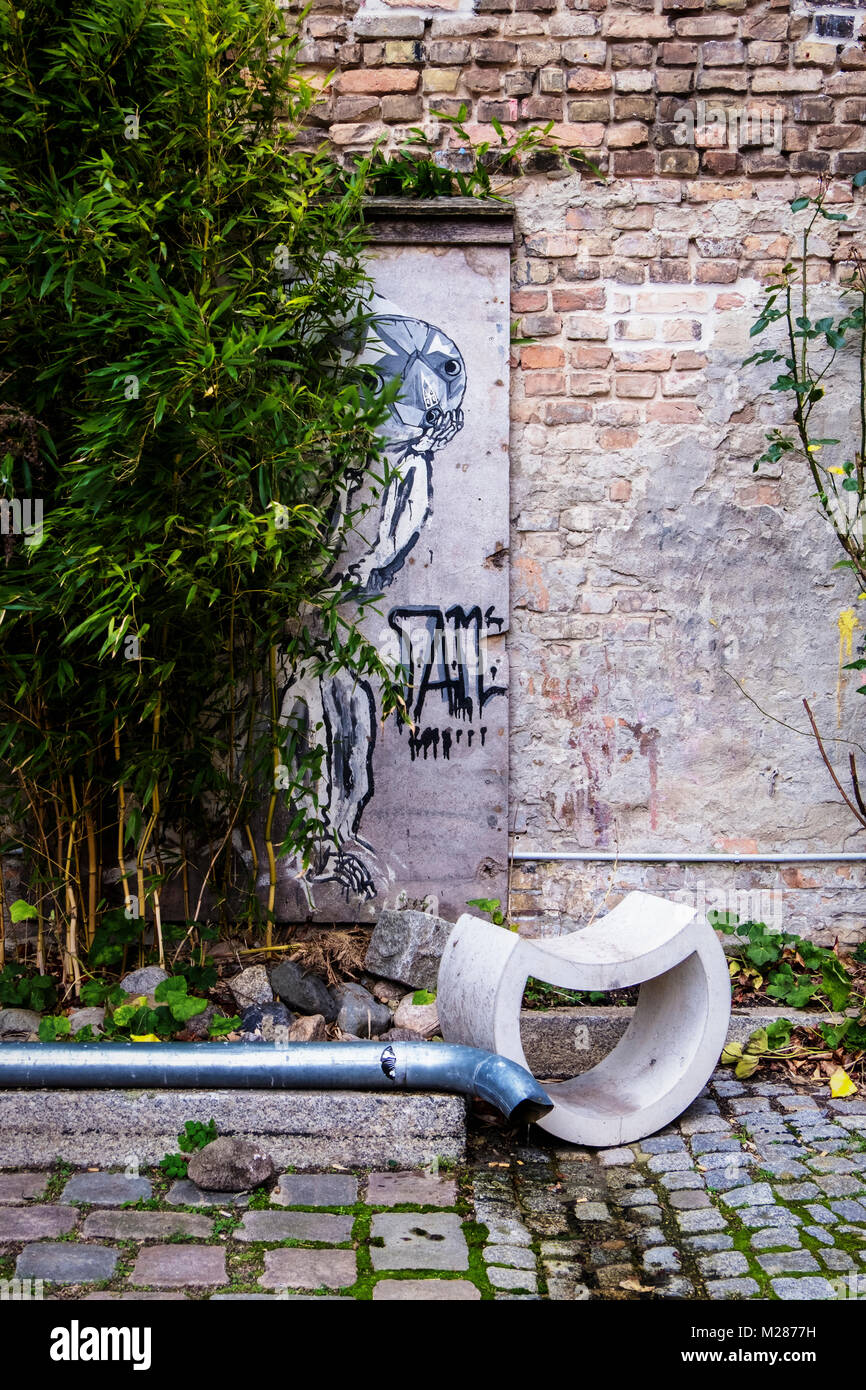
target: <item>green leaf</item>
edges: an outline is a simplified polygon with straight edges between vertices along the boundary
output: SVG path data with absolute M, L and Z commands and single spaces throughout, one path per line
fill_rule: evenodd
M 412 997 L 412 1004 L 417 1006 L 428 1005 L 434 1003 L 436 999 L 436 993 L 422 989 L 415 991 Z
M 809 206 L 811 199 L 805 196 L 803 197 L 799 197 L 791 202 L 790 205 L 792 211 L 797 212 L 802 210 Z
M 822 983 L 824 991 L 829 999 L 832 1009 L 838 1012 L 846 1008 L 852 989 L 852 977 L 837 956 L 833 955 L 824 961 L 822 968 Z
M 28 920 L 38 919 L 38 913 L 37 909 L 22 899 L 17 899 L 10 904 L 9 913 L 12 923 L 19 923 Z

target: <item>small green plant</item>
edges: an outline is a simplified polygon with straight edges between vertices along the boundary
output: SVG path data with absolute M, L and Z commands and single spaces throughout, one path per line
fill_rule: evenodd
M 187 1174 L 188 1155 L 203 1148 L 218 1137 L 217 1127 L 213 1118 L 206 1123 L 195 1121 L 187 1121 L 182 1132 L 177 1136 L 180 1153 L 168 1154 L 161 1160 L 159 1166 L 164 1174 L 170 1178 L 185 1178 Z
M 40 1020 L 38 1031 L 38 1037 L 41 1042 L 53 1042 L 64 1038 L 68 1038 L 71 1034 L 71 1025 L 68 1017 L 62 1014 L 53 1016 L 49 1015 Z
M 436 992 L 421 989 L 414 992 L 412 999 L 412 1004 L 418 1006 L 428 1005 L 434 1003 L 436 999 Z
M 494 925 L 501 926 L 506 924 L 506 915 L 502 908 L 501 899 L 480 898 L 467 901 L 467 906 L 475 906 L 483 913 L 489 916 Z
M 209 1037 L 212 1039 L 223 1037 L 239 1028 L 242 1022 L 241 1017 L 236 1015 L 229 1018 L 220 1016 L 216 1016 L 210 1021 L 209 1028 Z
M 54 1006 L 57 999 L 56 987 L 52 978 L 46 975 L 28 975 L 22 965 L 11 961 L 0 972 L 0 1008 L 26 1008 L 41 1012 Z
M 814 998 L 838 1012 L 848 1005 L 852 989 L 852 976 L 835 952 L 793 934 L 771 931 L 763 922 L 740 922 L 736 914 L 711 912 L 707 915 L 711 925 L 726 935 L 735 935 L 737 950 L 728 963 L 731 977 L 743 986 L 765 991 L 771 997 L 793 1008 L 803 1008 Z

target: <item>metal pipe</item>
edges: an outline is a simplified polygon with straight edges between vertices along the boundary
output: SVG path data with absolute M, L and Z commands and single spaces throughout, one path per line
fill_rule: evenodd
M 810 852 L 789 854 L 779 853 L 756 854 L 686 853 L 619 853 L 611 851 L 538 851 L 512 851 L 509 857 L 514 862 L 632 863 L 636 864 L 651 863 L 690 864 L 717 863 L 731 864 L 754 863 L 782 864 L 791 863 L 866 863 L 866 853 L 843 852 L 839 853 Z
M 525 1068 L 494 1053 L 449 1043 L 373 1042 L 352 1043 L 250 1044 L 208 1043 L 11 1043 L 0 1046 L 0 1088 L 188 1088 L 403 1090 L 451 1092 L 478 1097 L 497 1107 L 508 1121 L 524 1123 L 540 1118 L 554 1108 L 552 1100 Z

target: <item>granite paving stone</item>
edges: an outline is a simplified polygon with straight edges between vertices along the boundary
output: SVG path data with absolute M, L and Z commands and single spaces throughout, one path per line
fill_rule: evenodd
M 349 1287 L 355 1283 L 357 1276 L 357 1259 L 355 1250 L 309 1249 L 284 1247 L 265 1251 L 264 1270 L 259 1282 L 264 1288 L 303 1288 L 307 1289 Z
M 728 1278 L 748 1274 L 749 1264 L 745 1255 L 739 1251 L 733 1250 L 721 1252 L 699 1257 L 698 1263 L 702 1273 L 705 1277 L 717 1277 Z
M 351 1242 L 354 1219 L 351 1215 L 342 1215 L 320 1212 L 254 1210 L 246 1212 L 240 1226 L 235 1232 L 235 1237 L 242 1242 L 274 1242 L 290 1240 L 339 1245 Z
M 139 1211 L 130 1210 L 122 1211 L 100 1210 L 91 1213 L 85 1220 L 82 1230 L 84 1238 L 97 1237 L 121 1240 L 166 1240 L 169 1236 L 180 1235 L 204 1239 L 210 1239 L 214 1223 L 208 1218 L 185 1212 Z
M 173 1184 L 165 1200 L 171 1205 L 202 1207 L 248 1206 L 250 1199 L 249 1192 L 231 1193 L 208 1191 L 201 1189 L 189 1179 L 180 1179 Z
M 594 1202 L 578 1203 L 574 1207 L 574 1214 L 576 1219 L 581 1222 L 605 1222 L 610 1220 L 610 1212 L 608 1206 L 602 1203 Z
M 802 1244 L 798 1227 L 792 1226 L 774 1226 L 761 1228 L 751 1234 L 750 1243 L 754 1250 L 763 1250 L 785 1248 L 800 1248 Z
M 681 1151 L 673 1152 L 663 1152 L 655 1153 L 649 1160 L 647 1167 L 651 1173 L 660 1174 L 675 1172 L 685 1172 L 693 1169 L 693 1161 L 690 1155 L 685 1151 L 685 1147 L 681 1145 Z
M 598 1156 L 599 1162 L 602 1168 L 607 1168 L 633 1164 L 635 1155 L 632 1150 L 624 1147 L 600 1150 Z
M 786 1301 L 795 1300 L 824 1300 L 837 1298 L 837 1291 L 831 1283 L 826 1279 L 818 1277 L 803 1277 L 801 1278 L 776 1278 L 771 1281 L 771 1287 L 778 1298 Z
M 123 1173 L 88 1172 L 75 1174 L 65 1185 L 62 1196 L 63 1201 L 89 1205 L 117 1207 L 124 1203 L 150 1199 L 152 1195 L 152 1185 L 147 1179 L 140 1177 L 128 1177 Z
M 705 1190 L 695 1190 L 675 1191 L 670 1193 L 669 1200 L 671 1207 L 682 1210 L 707 1208 L 711 1207 L 711 1201 Z
M 109 1247 L 67 1242 L 48 1242 L 26 1245 L 16 1261 L 15 1273 L 18 1278 L 41 1278 L 47 1282 L 65 1284 L 77 1284 L 107 1280 L 112 1276 L 119 1257 L 119 1251 Z
M 675 1212 L 675 1219 L 681 1231 L 692 1233 L 725 1230 L 727 1222 L 721 1212 L 714 1208 L 709 1210 L 687 1210 Z
M 827 1269 L 840 1272 L 855 1270 L 857 1266 L 851 1256 L 845 1250 L 828 1249 L 821 1252 L 821 1260 Z
M 428 1280 L 395 1279 L 381 1279 L 373 1286 L 372 1301 L 479 1301 L 482 1295 L 475 1285 L 466 1280 L 436 1278 Z
M 494 1288 L 509 1290 L 524 1290 L 530 1292 L 537 1292 L 537 1280 L 535 1274 L 526 1270 L 493 1266 L 488 1266 L 487 1273 L 489 1281 Z
M 366 1200 L 368 1205 L 390 1206 L 408 1204 L 423 1206 L 452 1207 L 456 1201 L 456 1185 L 453 1179 L 420 1172 L 383 1172 L 370 1174 L 367 1187 Z
M 775 1252 L 758 1256 L 758 1261 L 767 1274 L 772 1276 L 793 1273 L 811 1273 L 821 1269 L 815 1258 L 808 1250 L 785 1252 Z
M 358 1199 L 358 1179 L 352 1175 L 331 1173 L 313 1174 L 294 1173 L 281 1175 L 276 1187 L 270 1195 L 270 1200 L 273 1204 L 289 1206 L 314 1206 L 333 1207 L 354 1205 Z
M 484 1260 L 490 1264 L 505 1265 L 523 1269 L 535 1269 L 535 1257 L 532 1251 L 525 1247 L 501 1244 L 485 1245 L 484 1252 Z
M 753 1278 L 725 1278 L 716 1280 L 708 1280 L 706 1284 L 706 1290 L 709 1297 L 714 1300 L 757 1297 L 759 1293 L 759 1286 Z
M 709 1253 L 733 1249 L 733 1238 L 727 1234 L 717 1233 L 685 1236 L 682 1243 L 690 1250 Z
M 10 1173 L 0 1173 L 0 1204 L 11 1204 L 42 1197 L 47 1189 L 49 1176 L 46 1172 L 14 1172 Z
M 671 1272 L 678 1271 L 681 1266 L 681 1256 L 674 1246 L 661 1246 L 649 1249 L 642 1259 L 644 1268 L 651 1271 L 658 1270 Z
M 138 1255 L 130 1280 L 132 1285 L 155 1286 L 180 1288 L 217 1287 L 228 1282 L 226 1270 L 226 1253 L 224 1247 L 209 1245 L 164 1244 L 144 1247 Z
M 81 1214 L 74 1205 L 41 1205 L 28 1207 L 12 1206 L 0 1208 L 0 1240 L 11 1241 L 37 1240 L 48 1237 L 57 1237 L 68 1233 L 77 1225 Z
M 776 1199 L 768 1183 L 764 1182 L 758 1182 L 725 1194 L 724 1201 L 727 1206 L 737 1209 L 745 1207 L 752 1207 L 773 1205 Z
M 447 1213 L 429 1213 L 424 1215 L 402 1213 L 380 1213 L 373 1216 L 371 1224 L 371 1258 L 374 1269 L 451 1270 L 463 1270 L 468 1268 L 468 1248 L 462 1231 L 459 1215 Z M 379 1239 L 384 1243 L 380 1246 L 376 1243 Z

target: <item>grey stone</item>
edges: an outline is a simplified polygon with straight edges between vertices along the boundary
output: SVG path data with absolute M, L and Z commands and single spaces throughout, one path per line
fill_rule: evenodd
M 268 1288 L 296 1288 L 313 1289 L 323 1287 L 331 1288 L 348 1287 L 355 1283 L 357 1276 L 357 1260 L 354 1250 L 283 1248 L 265 1251 L 264 1272 L 259 1281 L 262 1286 Z
M 764 1182 L 760 1182 L 726 1193 L 723 1200 L 727 1206 L 738 1209 L 745 1207 L 751 1207 L 773 1205 L 776 1199 L 770 1186 Z
M 829 1249 L 821 1252 L 821 1260 L 829 1270 L 840 1272 L 850 1271 L 858 1268 L 849 1254 L 842 1250 Z
M 38 1030 L 41 1018 L 40 1014 L 32 1010 L 17 1008 L 0 1009 L 0 1037 L 9 1040 L 29 1040 Z
M 109 1247 L 66 1242 L 51 1242 L 27 1245 L 16 1260 L 16 1275 L 21 1278 L 41 1278 L 48 1282 L 72 1284 L 104 1281 L 112 1276 L 118 1259 L 118 1251 Z
M 384 1246 L 371 1245 L 370 1253 L 374 1269 L 429 1269 L 462 1270 L 468 1268 L 468 1251 L 458 1215 L 445 1213 L 431 1213 L 423 1215 L 412 1213 L 381 1213 L 373 1216 L 371 1226 L 372 1242 L 382 1238 Z
M 437 1003 L 414 1004 L 414 995 L 406 995 L 400 1002 L 394 1015 L 395 1026 L 415 1031 L 429 1040 L 441 1032 Z
M 777 1184 L 775 1188 L 776 1195 L 780 1201 L 797 1202 L 806 1202 L 820 1197 L 820 1191 L 814 1183 L 806 1181 L 797 1183 Z
M 863 1191 L 864 1185 L 862 1178 L 854 1178 L 844 1175 L 815 1176 L 817 1185 L 828 1197 L 846 1197 L 853 1196 Z
M 683 1146 L 682 1151 L 655 1154 L 651 1157 L 647 1166 L 649 1171 L 656 1174 L 662 1174 L 674 1172 L 685 1172 L 693 1169 L 693 1161 Z
M 120 987 L 125 993 L 135 996 L 151 996 L 159 984 L 169 978 L 167 972 L 157 965 L 151 965 L 132 972 L 125 976 L 120 982 Z
M 80 1214 L 74 1206 L 40 1205 L 24 1207 L 11 1205 L 0 1208 L 0 1241 L 24 1241 L 63 1235 L 72 1230 L 78 1221 Z
M 213 1191 L 245 1191 L 261 1186 L 272 1178 L 276 1172 L 274 1160 L 261 1144 L 235 1137 L 221 1136 L 193 1154 L 188 1166 L 188 1176 L 201 1189 Z
M 834 1236 L 821 1226 L 817 1225 L 807 1225 L 803 1227 L 804 1232 L 823 1245 L 830 1246 L 834 1244 Z
M 370 993 L 359 984 L 350 982 L 336 986 L 332 992 L 338 1011 L 336 1022 L 341 1031 L 365 1038 L 375 1037 L 392 1026 L 392 1014 L 387 1006 L 377 1001 Z
M 720 1231 L 726 1229 L 726 1222 L 721 1213 L 715 1209 L 709 1210 L 687 1210 L 675 1212 L 675 1218 L 681 1231 L 691 1233 Z
M 164 1245 L 147 1246 L 140 1251 L 130 1280 L 133 1285 L 191 1288 L 217 1287 L 227 1282 L 225 1248 L 211 1245 Z
M 366 1201 L 369 1206 L 390 1206 L 408 1204 L 420 1206 L 448 1207 L 455 1205 L 457 1196 L 455 1180 L 425 1172 L 379 1172 L 369 1174 L 367 1186 Z
M 768 1253 L 758 1257 L 758 1261 L 767 1274 L 772 1276 L 793 1273 L 811 1273 L 819 1271 L 820 1267 L 812 1254 L 806 1249 L 797 1251 Z
M 333 1022 L 337 1019 L 338 1007 L 329 989 L 319 977 L 304 971 L 292 961 L 284 961 L 271 971 L 270 980 L 274 993 L 294 1011 L 307 1014 L 321 1014 L 328 1023 Z
M 484 1250 L 484 1259 L 489 1264 L 504 1265 L 522 1269 L 535 1269 L 535 1256 L 531 1250 L 522 1246 L 499 1244 L 488 1244 Z
M 691 1140 L 691 1150 L 696 1157 L 706 1153 L 725 1155 L 743 1150 L 741 1141 L 735 1138 L 721 1136 L 712 1132 L 712 1134 L 697 1134 Z
M 427 1280 L 417 1280 L 405 1279 L 400 1280 L 386 1279 L 379 1280 L 373 1287 L 372 1301 L 478 1301 L 481 1297 L 480 1292 L 474 1284 L 466 1280 L 436 1278 Z
M 0 1090 L 0 1169 L 50 1167 L 59 1153 L 75 1167 L 125 1165 L 133 1152 L 141 1165 L 155 1163 L 177 1148 L 177 1136 L 189 1119 L 206 1124 L 213 1118 L 220 1134 L 239 1134 L 264 1143 L 281 1168 L 384 1167 L 393 1160 L 408 1168 L 428 1163 L 432 1155 L 460 1161 L 465 1155 L 467 1102 L 463 1096 L 418 1092 L 386 1092 L 207 1089 L 112 1090 Z
M 709 1297 L 715 1300 L 741 1298 L 751 1298 L 757 1296 L 759 1292 L 759 1286 L 753 1278 L 725 1278 L 716 1280 L 711 1280 L 706 1283 L 706 1290 Z
M 697 1190 L 703 1188 L 705 1184 L 705 1178 L 699 1173 L 692 1171 L 662 1173 L 659 1178 L 661 1186 L 673 1191 Z
M 748 1274 L 749 1266 L 746 1256 L 740 1251 L 730 1250 L 699 1257 L 698 1262 L 703 1275 L 707 1277 L 730 1278 Z
M 808 1160 L 809 1166 L 815 1173 L 838 1173 L 849 1174 L 860 1170 L 860 1166 L 849 1159 L 839 1157 L 829 1154 L 821 1154 Z
M 825 1279 L 817 1277 L 806 1277 L 802 1278 L 778 1278 L 771 1281 L 772 1288 L 778 1298 L 786 1301 L 799 1300 L 822 1300 L 833 1299 L 837 1297 L 837 1291 L 830 1282 Z
M 643 1257 L 643 1265 L 646 1270 L 651 1271 L 675 1272 L 679 1271 L 681 1264 L 679 1252 L 672 1246 L 661 1246 L 649 1249 Z
M 661 1286 L 656 1289 L 656 1296 L 684 1299 L 690 1299 L 695 1297 L 694 1285 L 688 1279 L 681 1277 L 676 1277 L 668 1280 Z
M 208 1240 L 212 1234 L 213 1224 L 208 1218 L 185 1212 L 143 1211 L 121 1211 L 102 1210 L 93 1212 L 86 1218 L 82 1233 L 85 1238 L 98 1237 L 119 1240 L 165 1240 L 174 1235 L 182 1235 Z
M 273 999 L 273 991 L 265 965 L 254 965 L 244 969 L 227 981 L 238 1009 L 243 1010 L 252 1005 L 259 1006 L 271 1003 Z
M 488 1266 L 487 1271 L 488 1280 L 494 1288 L 510 1290 L 524 1290 L 532 1293 L 537 1291 L 537 1282 L 535 1274 L 523 1269 Z
M 798 1228 L 791 1226 L 773 1226 L 759 1228 L 750 1236 L 750 1245 L 756 1250 L 764 1250 L 782 1248 L 800 1248 L 802 1244 Z
M 648 1187 L 646 1188 L 620 1194 L 617 1199 L 620 1206 L 626 1208 L 630 1208 L 653 1204 L 657 1201 L 656 1195 L 653 1189 Z
M 771 1173 L 773 1177 L 781 1179 L 794 1179 L 808 1176 L 809 1171 L 804 1164 L 789 1158 L 764 1158 L 760 1166 Z
M 598 1160 L 602 1168 L 606 1168 L 629 1165 L 635 1162 L 635 1155 L 630 1148 L 622 1147 L 602 1150 L 598 1152 Z
M 140 1177 L 128 1177 L 122 1173 L 95 1172 L 75 1174 L 66 1184 L 63 1190 L 63 1201 L 90 1205 L 115 1207 L 124 1203 L 151 1199 L 152 1187 L 149 1181 Z
M 710 1253 L 727 1250 L 733 1248 L 733 1237 L 721 1233 L 715 1234 L 710 1234 L 689 1236 L 684 1238 L 683 1243 L 689 1250 Z
M 329 1207 L 354 1205 L 358 1199 L 358 1179 L 350 1174 L 322 1173 L 303 1174 L 282 1174 L 270 1198 L 272 1203 L 284 1206 L 314 1206 Z
M 252 1210 L 247 1212 L 240 1227 L 235 1232 L 235 1238 L 243 1242 L 275 1242 L 289 1240 L 326 1243 L 332 1245 L 347 1243 L 352 1238 L 353 1216 L 320 1212 Z
M 604 1203 L 590 1202 L 576 1203 L 574 1207 L 574 1214 L 576 1219 L 581 1222 L 604 1222 L 611 1219 L 608 1207 Z
M 743 1208 L 738 1213 L 738 1219 L 743 1226 L 749 1229 L 755 1229 L 772 1226 L 798 1226 L 802 1224 L 801 1218 L 784 1207 L 760 1205 L 759 1206 Z
M 437 916 L 415 910 L 383 910 L 372 933 L 365 961 L 366 969 L 415 989 L 436 990 L 440 963 L 448 938 L 455 924 Z
M 287 1038 L 287 1042 L 300 1042 L 304 1043 L 327 1040 L 327 1026 L 324 1016 L 320 1014 L 311 1015 L 303 1015 L 293 1021 L 290 1025 Z
M 202 1190 L 193 1182 L 188 1179 L 182 1179 L 174 1182 L 165 1199 L 168 1204 L 176 1206 L 217 1207 L 228 1205 L 247 1207 L 250 1199 L 249 1193 L 222 1192 Z
M 105 1016 L 105 1009 L 100 1007 L 88 1007 L 72 1011 L 68 1016 L 71 1034 L 75 1034 L 85 1027 L 90 1026 L 94 1033 L 103 1031 Z
M 695 1136 L 699 1134 L 708 1134 L 723 1135 L 730 1132 L 731 1127 L 730 1122 L 717 1115 L 707 1114 L 683 1118 L 680 1123 L 681 1132 L 688 1136 Z
M 671 1206 L 677 1210 L 708 1208 L 712 1205 L 709 1196 L 702 1190 L 686 1190 L 671 1192 L 669 1199 Z
M 839 1219 L 837 1215 L 824 1206 L 815 1204 L 806 1205 L 806 1210 L 810 1215 L 813 1221 L 825 1226 L 836 1225 Z
M 841 1199 L 830 1202 L 832 1210 L 846 1221 L 858 1223 L 866 1223 L 866 1207 L 860 1202 L 849 1199 Z
M 685 1142 L 678 1135 L 664 1135 L 645 1139 L 640 1142 L 640 1147 L 643 1152 L 653 1155 L 669 1153 L 676 1153 L 687 1154 Z
M 530 1233 L 518 1219 L 506 1217 L 496 1218 L 489 1214 L 483 1217 L 478 1216 L 479 1222 L 485 1226 L 488 1232 L 488 1238 L 490 1242 L 508 1245 L 517 1245 L 530 1246 L 532 1238 Z
M 48 1181 L 48 1174 L 44 1172 L 14 1172 L 6 1174 L 0 1173 L 0 1204 L 9 1204 L 42 1197 L 47 1187 Z

